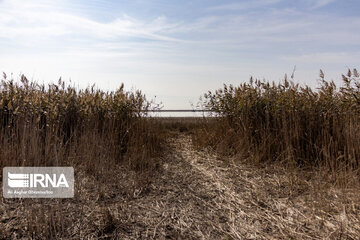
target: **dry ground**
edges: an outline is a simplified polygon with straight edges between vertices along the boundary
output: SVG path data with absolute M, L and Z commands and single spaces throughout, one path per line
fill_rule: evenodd
M 248 239 L 360 239 L 360 191 L 355 189 L 337 189 L 330 184 L 306 176 L 302 173 L 274 167 L 258 168 L 243 164 L 234 164 L 231 159 L 223 159 L 207 151 L 198 151 L 193 149 L 190 135 L 179 134 L 169 140 L 167 153 L 156 171 L 150 174 L 150 180 L 137 177 L 135 172 L 130 172 L 123 168 L 108 170 L 106 176 L 99 174 L 88 175 L 81 171 L 76 172 L 76 195 L 74 199 L 59 200 L 29 199 L 22 200 L 2 199 L 0 203 L 0 238 L 7 239 L 27 238 L 98 239 Z

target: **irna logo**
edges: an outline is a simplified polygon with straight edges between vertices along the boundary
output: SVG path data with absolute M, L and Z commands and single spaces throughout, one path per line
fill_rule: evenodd
M 8 172 L 8 186 L 12 188 L 24 188 L 28 187 L 32 188 L 43 187 L 43 188 L 52 187 L 58 188 L 59 187 L 69 187 L 69 185 L 64 174 L 60 174 L 60 176 L 57 176 L 57 174 L 32 174 L 12 173 Z
M 74 171 L 73 167 L 5 167 L 3 170 L 3 196 L 6 198 L 72 198 L 74 195 Z

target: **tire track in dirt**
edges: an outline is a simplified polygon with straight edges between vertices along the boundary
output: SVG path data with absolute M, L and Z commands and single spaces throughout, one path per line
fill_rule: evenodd
M 191 175 L 195 175 L 199 176 L 196 180 L 198 186 L 196 190 L 206 193 L 216 192 L 215 197 L 209 197 L 200 214 L 206 219 L 213 219 L 205 224 L 219 230 L 216 235 L 202 235 L 203 239 L 216 238 L 223 238 L 230 237 L 236 239 L 257 239 L 264 238 L 268 239 L 276 236 L 280 237 L 294 235 L 286 232 L 286 227 L 280 224 L 285 221 L 279 216 L 274 215 L 274 209 L 268 209 L 267 197 L 261 200 L 260 191 L 263 191 L 263 187 L 258 184 L 264 176 L 260 175 L 260 173 L 246 166 L 233 164 L 229 162 L 224 162 L 224 159 L 218 159 L 218 157 L 207 152 L 193 150 L 190 136 L 182 135 L 172 142 L 172 148 L 177 156 L 191 166 Z M 210 213 L 220 214 L 220 218 L 212 217 Z M 295 235 L 305 237 L 301 233 Z M 193 191 L 196 198 L 196 191 Z
M 353 219 L 351 228 L 346 229 L 342 226 L 349 226 L 349 218 L 344 218 L 344 213 L 339 212 L 333 216 L 317 210 L 304 199 L 310 198 L 312 203 L 316 199 L 311 199 L 310 192 L 291 193 L 294 189 L 289 188 L 287 179 L 275 172 L 268 172 L 244 165 L 227 162 L 208 152 L 194 150 L 189 135 L 182 134 L 169 140 L 169 147 L 168 156 L 163 165 L 163 173 L 150 185 L 149 192 L 137 200 L 137 205 L 148 212 L 146 223 L 147 229 L 146 237 L 158 239 L 271 239 L 316 239 L 331 238 L 341 235 L 356 239 L 359 233 L 359 223 L 357 218 Z M 331 204 L 337 204 L 329 199 Z
M 78 171 L 77 193 L 74 199 L 64 200 L 46 200 L 38 199 L 26 201 L 18 200 L 1 200 L 0 205 L 0 229 L 4 229 L 3 239 L 20 239 L 27 234 L 30 222 L 37 216 L 41 226 L 48 224 L 50 228 L 43 232 L 52 231 L 54 227 L 67 226 L 67 230 L 74 238 L 95 239 L 231 239 L 357 239 L 360 234 L 360 192 L 353 189 L 339 190 L 332 187 L 319 188 L 316 181 L 304 181 L 303 176 L 298 177 L 296 172 L 288 172 L 278 166 L 262 168 L 252 167 L 247 164 L 236 163 L 229 158 L 222 157 L 205 150 L 199 151 L 194 149 L 190 134 L 179 134 L 168 139 L 165 154 L 158 167 L 150 176 L 134 171 L 128 170 L 120 165 L 111 169 L 112 177 L 109 181 L 105 175 L 89 176 L 86 172 Z

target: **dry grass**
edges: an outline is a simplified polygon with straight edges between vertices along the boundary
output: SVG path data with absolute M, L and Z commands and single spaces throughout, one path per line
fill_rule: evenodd
M 320 86 L 316 91 L 307 86 L 300 86 L 287 78 L 281 83 L 277 84 L 251 79 L 249 83 L 244 83 L 236 87 L 230 85 L 216 91 L 205 94 L 203 101 L 203 107 L 216 113 L 218 121 L 207 126 L 194 135 L 194 143 L 199 147 L 210 146 L 222 154 L 237 155 L 241 159 L 247 159 L 254 163 L 280 162 L 290 168 L 310 168 L 315 167 L 320 168 L 340 180 L 346 180 L 343 173 L 353 173 L 359 176 L 360 158 L 360 81 L 358 72 L 354 69 L 352 73 L 349 69 L 347 76 L 343 75 L 343 85 L 339 88 L 331 81 L 326 81 L 322 70 L 320 76 Z
M 106 199 L 106 190 L 116 182 L 120 173 L 132 172 L 134 184 L 146 184 L 157 167 L 159 159 L 163 150 L 162 146 L 164 141 L 160 125 L 148 118 L 141 112 L 154 106 L 140 91 L 132 92 L 125 92 L 123 84 L 116 92 L 103 92 L 92 87 L 84 90 L 78 90 L 59 80 L 58 84 L 40 85 L 30 81 L 23 75 L 18 83 L 4 74 L 0 87 L 0 167 L 11 166 L 72 166 L 75 170 L 76 186 L 77 192 L 74 199 L 57 200 L 31 199 L 2 199 L 0 214 L 0 239 L 20 238 L 51 239 L 57 238 L 68 239 L 76 235 L 76 239 L 83 237 L 82 232 L 90 229 L 100 235 L 112 230 L 110 229 L 94 229 L 97 224 L 86 220 L 89 216 L 86 210 L 91 202 Z M 108 225 L 112 225 L 110 215 L 104 215 Z M 98 235 L 88 235 L 93 239 Z M 88 188 L 84 194 L 84 185 Z M 87 185 L 88 180 L 93 184 Z M 93 196 L 100 197 L 94 200 Z
M 181 133 L 185 133 L 192 134 L 198 130 L 200 128 L 204 127 L 207 123 L 210 120 L 206 120 L 206 118 L 202 117 L 158 117 L 160 118 L 155 118 L 157 122 L 159 122 L 164 130 L 171 135 L 176 135 L 180 132 Z
M 334 85 L 323 81 L 323 87 L 317 92 L 288 83 L 270 86 L 265 83 L 245 84 L 238 88 L 230 87 L 214 94 L 209 94 L 206 103 L 222 117 L 216 118 L 164 118 L 156 119 L 147 117 L 140 112 L 152 106 L 140 92 L 125 92 L 122 87 L 116 92 L 106 93 L 96 89 L 77 90 L 61 82 L 44 87 L 30 82 L 23 76 L 20 83 L 4 79 L 0 87 L 0 166 L 73 166 L 75 170 L 75 196 L 71 199 L 0 199 L 0 239 L 357 239 L 360 234 L 359 149 L 359 87 L 355 72 L 343 79 L 349 83 L 339 90 L 335 90 Z M 240 157 L 256 162 L 263 163 L 260 168 L 237 161 Z
M 161 151 L 161 136 L 158 131 L 158 125 L 154 122 L 147 119 L 141 111 L 147 109 L 152 106 L 139 91 L 135 92 L 125 92 L 123 84 L 116 92 L 103 92 L 92 87 L 84 90 L 77 90 L 70 86 L 66 86 L 60 79 L 58 84 L 51 84 L 47 86 L 41 85 L 28 81 L 25 76 L 21 76 L 20 82 L 8 80 L 5 74 L 0 86 L 0 167 L 9 166 L 60 166 L 65 165 L 72 166 L 83 165 L 92 172 L 97 172 L 104 168 L 111 168 L 114 164 L 126 162 L 130 166 L 139 170 L 151 168 L 154 163 L 154 159 Z
M 75 198 L 62 200 L 48 199 L 3 200 L 0 204 L 0 228 L 5 230 L 0 232 L 0 238 L 11 239 L 33 238 L 39 239 L 207 239 L 358 239 L 360 232 L 360 193 L 351 189 L 339 189 L 328 183 L 315 178 L 305 178 L 303 172 L 289 174 L 287 169 L 276 166 L 268 166 L 262 169 L 236 163 L 230 158 L 225 158 L 207 151 L 194 150 L 190 135 L 180 134 L 168 139 L 166 155 L 150 182 L 139 183 L 136 171 L 130 171 L 119 165 L 108 171 L 106 176 L 93 176 L 86 174 L 83 169 L 77 169 Z M 310 171 L 307 175 L 312 176 Z

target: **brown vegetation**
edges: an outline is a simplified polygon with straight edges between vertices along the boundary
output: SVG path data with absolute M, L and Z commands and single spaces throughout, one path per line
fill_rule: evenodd
M 203 105 L 205 109 L 214 111 L 217 117 L 217 121 L 205 127 L 194 135 L 194 143 L 199 147 L 209 146 L 223 154 L 238 155 L 240 159 L 246 159 L 256 163 L 280 162 L 289 167 L 299 167 L 303 168 L 320 167 L 328 171 L 335 176 L 341 172 L 354 172 L 359 176 L 360 162 L 360 81 L 358 72 L 355 68 L 352 73 L 349 69 L 347 76 L 343 75 L 343 85 L 338 89 L 333 81 L 326 81 L 322 70 L 320 76 L 320 87 L 315 91 L 307 86 L 300 86 L 287 78 L 281 83 L 277 84 L 264 81 L 250 79 L 250 83 L 244 83 L 237 87 L 224 85 L 223 89 L 205 94 Z
M 317 179 L 307 180 L 303 172 L 289 171 L 278 166 L 262 168 L 253 167 L 208 151 L 194 149 L 189 134 L 179 133 L 166 140 L 166 154 L 150 181 L 138 182 L 139 172 L 126 170 L 125 165 L 117 165 L 107 171 L 105 175 L 90 175 L 76 168 L 76 180 L 75 197 L 71 199 L 0 199 L 0 239 L 181 239 L 355 239 L 360 235 L 360 192 L 353 189 L 339 189 L 328 182 Z M 305 175 L 313 175 L 311 171 Z
M 320 88 L 316 91 L 295 84 L 287 79 L 281 84 L 271 84 L 260 81 L 245 83 L 238 87 L 229 86 L 205 96 L 204 107 L 215 112 L 215 117 L 201 118 L 152 118 L 145 115 L 143 111 L 155 106 L 139 92 L 126 92 L 122 86 L 115 92 L 103 92 L 92 87 L 85 90 L 78 90 L 61 82 L 45 86 L 30 82 L 22 75 L 19 84 L 5 76 L 0 86 L 0 166 L 73 166 L 75 170 L 75 196 L 71 199 L 0 199 L 0 239 L 356 239 L 360 234 L 359 170 L 360 150 L 360 84 L 356 70 L 343 77 L 345 85 L 338 90 L 333 82 L 326 82 L 322 74 Z M 261 164 L 262 168 L 242 163 L 239 159 Z M 327 176 L 336 180 L 337 185 L 328 180 Z M 340 187 L 338 183 L 347 183 Z
M 123 84 L 116 92 L 103 92 L 92 87 L 84 90 L 77 90 L 70 86 L 65 86 L 64 82 L 59 80 L 58 84 L 40 85 L 33 82 L 29 82 L 25 76 L 21 76 L 20 82 L 8 80 L 5 74 L 0 86 L 0 167 L 9 166 L 75 166 L 80 165 L 96 172 L 104 168 L 111 168 L 114 164 L 126 162 L 132 167 L 139 170 L 154 167 L 154 159 L 161 151 L 161 138 L 156 123 L 147 119 L 142 111 L 152 107 L 151 103 L 147 101 L 141 92 L 125 92 Z

